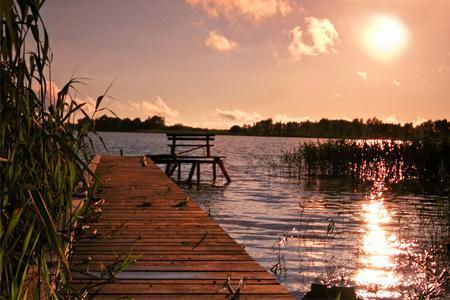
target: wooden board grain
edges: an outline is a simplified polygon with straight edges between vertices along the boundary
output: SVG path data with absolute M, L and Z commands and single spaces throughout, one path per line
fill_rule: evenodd
M 79 236 L 72 258 L 73 275 L 71 284 L 78 292 L 87 289 L 89 298 L 102 299 L 293 299 L 285 287 L 279 284 L 274 277 L 248 255 L 243 247 L 237 243 L 170 179 L 151 160 L 145 168 L 140 164 L 140 158 L 103 156 L 97 168 L 97 172 L 101 183 L 97 196 L 104 199 L 104 203 L 96 206 L 101 213 L 100 219 Z M 137 261 L 119 274 L 113 281 L 108 282 L 98 276 L 106 266 L 127 254 L 135 256 Z M 246 284 L 240 291 L 239 298 L 232 294 L 228 286 L 229 276 L 232 289 L 236 289 L 241 279 L 246 278 Z M 82 273 L 76 270 L 88 270 Z

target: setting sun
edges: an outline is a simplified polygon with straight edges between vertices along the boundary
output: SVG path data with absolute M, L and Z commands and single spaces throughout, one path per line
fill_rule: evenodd
M 365 32 L 364 39 L 365 46 L 370 54 L 377 59 L 384 60 L 390 60 L 399 55 L 408 43 L 408 35 L 406 27 L 399 19 L 389 16 L 381 15 L 373 18 Z

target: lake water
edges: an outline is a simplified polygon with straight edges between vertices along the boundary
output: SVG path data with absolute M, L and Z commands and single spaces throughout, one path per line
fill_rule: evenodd
M 311 180 L 277 176 L 269 166 L 271 161 L 278 161 L 279 154 L 309 139 L 294 138 L 224 136 L 216 136 L 213 154 L 226 156 L 225 164 L 233 182 L 227 186 L 221 175 L 213 185 L 210 170 L 202 168 L 202 184 L 198 187 L 182 187 L 239 243 L 245 246 L 248 253 L 265 267 L 275 273 L 279 281 L 300 298 L 314 281 L 338 285 L 357 285 L 358 295 L 366 299 L 415 299 L 419 290 L 429 291 L 439 287 L 441 268 L 435 264 L 440 258 L 432 242 L 444 236 L 448 238 L 448 233 L 445 229 L 448 224 L 448 200 L 433 195 L 413 194 L 393 192 L 380 181 L 374 183 L 356 185 L 344 180 Z M 168 153 L 166 134 L 103 132 L 102 136 L 110 154 L 118 155 L 122 148 L 124 155 L 136 155 Z

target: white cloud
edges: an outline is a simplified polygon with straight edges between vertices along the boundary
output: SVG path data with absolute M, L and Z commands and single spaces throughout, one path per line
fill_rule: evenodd
M 300 26 L 296 26 L 289 32 L 291 37 L 291 42 L 288 48 L 290 53 L 295 59 L 300 60 L 304 55 L 309 56 L 316 56 L 320 54 L 336 53 L 337 51 L 336 47 L 339 42 L 339 35 L 334 26 L 328 19 L 318 19 L 314 17 L 306 17 L 305 21 L 307 29 L 303 31 Z M 311 40 L 308 44 L 305 40 L 306 38 L 310 38 Z
M 194 123 L 193 126 L 212 129 L 228 129 L 234 125 L 240 125 L 238 126 L 248 125 L 252 125 L 255 123 L 270 117 L 265 117 L 260 114 L 256 112 L 248 112 L 237 109 L 229 110 L 216 109 L 214 112 L 204 115 L 200 121 Z M 299 117 L 291 116 L 283 114 L 277 114 L 272 117 L 273 122 L 279 122 L 283 123 L 292 122 L 303 122 L 311 119 L 310 118 L 304 117 Z
M 423 123 L 428 121 L 430 119 L 426 119 L 424 118 L 420 117 L 418 118 L 412 122 L 414 126 L 417 126 L 422 124 Z
M 394 79 L 392 83 L 397 87 L 401 86 L 400 85 L 400 82 L 398 80 Z
M 263 118 L 259 113 L 255 112 L 246 112 L 238 109 L 228 110 L 217 109 L 214 111 L 206 114 L 199 120 L 191 124 L 192 126 L 197 127 L 213 129 L 228 129 L 234 125 L 240 125 L 238 126 L 246 125 L 250 125 L 263 119 Z
M 96 103 L 96 99 L 93 98 L 88 96 L 89 97 L 81 98 L 83 99 L 77 98 L 73 99 L 79 104 L 84 102 L 84 106 L 82 108 L 88 116 L 92 116 L 94 114 L 95 110 Z M 100 106 L 103 107 L 104 107 L 104 105 Z M 84 117 L 84 114 L 83 116 L 80 117 Z
M 44 90 L 45 104 L 46 108 L 52 104 L 55 104 L 56 98 L 57 100 L 57 95 L 60 91 L 60 89 L 56 84 L 55 82 L 51 81 L 46 81 L 45 92 Z M 32 89 L 36 94 L 39 98 L 40 96 L 41 90 L 41 86 L 38 82 L 34 81 L 32 85 Z
M 220 120 L 225 121 L 226 121 L 233 124 L 231 125 L 237 125 L 252 124 L 263 119 L 263 118 L 259 113 L 255 112 L 247 112 L 240 110 L 236 109 L 232 110 L 226 110 L 216 109 L 216 115 Z
M 393 114 L 383 118 L 382 119 L 384 123 L 401 124 L 405 123 L 404 122 L 399 120 L 396 116 L 397 115 Z
M 162 98 L 158 96 L 153 101 L 143 100 L 138 101 L 134 100 L 128 100 L 128 112 L 125 112 L 125 115 L 129 116 L 132 118 L 139 116 L 143 120 L 147 118 L 155 115 L 165 117 L 166 123 L 171 124 L 177 123 L 178 121 L 179 112 L 171 108 L 164 102 Z
M 365 71 L 357 71 L 357 75 L 361 78 L 365 80 L 367 80 L 368 76 L 367 72 Z
M 96 100 L 88 96 L 82 97 L 77 94 L 72 87 L 64 100 L 66 104 L 70 104 L 72 100 L 75 104 L 84 104 L 81 108 L 88 116 L 92 116 L 95 111 Z M 55 82 L 51 81 L 46 81 L 46 90 L 44 93 L 45 101 L 45 105 L 47 108 L 51 105 L 56 105 L 58 94 L 61 90 Z M 41 90 L 41 86 L 35 81 L 32 86 L 33 91 L 39 96 Z M 85 116 L 80 110 L 73 115 L 75 116 L 74 121 Z
M 192 6 L 197 6 L 204 10 L 209 16 L 216 17 L 223 16 L 230 19 L 240 16 L 253 20 L 258 21 L 268 18 L 280 15 L 283 16 L 290 14 L 293 8 L 292 5 L 291 0 L 185 0 L 185 2 Z
M 303 122 L 308 120 L 311 118 L 305 117 L 296 117 L 290 116 L 283 114 L 277 114 L 272 118 L 274 122 L 288 123 L 289 122 Z
M 210 48 L 216 50 L 220 52 L 227 52 L 232 50 L 236 48 L 237 44 L 233 41 L 230 40 L 216 31 L 210 31 L 208 36 L 206 40 L 205 41 L 205 45 Z
M 137 100 L 115 101 L 107 104 L 108 108 L 114 112 L 121 118 L 131 118 L 129 119 L 139 118 L 143 120 L 153 116 L 159 116 L 164 117 L 167 125 L 172 125 L 179 122 L 178 115 L 179 117 L 179 112 L 171 107 L 160 97 L 156 97 L 152 100 Z

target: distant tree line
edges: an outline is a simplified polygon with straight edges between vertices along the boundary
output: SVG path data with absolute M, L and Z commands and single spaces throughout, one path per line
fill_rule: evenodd
M 84 122 L 95 122 L 95 127 L 97 131 L 123 131 L 127 132 L 140 131 L 148 131 L 165 132 L 170 131 L 201 132 L 208 131 L 220 134 L 245 135 L 270 136 L 300 137 L 323 138 L 371 138 L 394 139 L 411 139 L 417 137 L 444 136 L 448 136 L 450 123 L 446 119 L 433 121 L 427 121 L 414 127 L 412 123 L 400 124 L 385 123 L 376 118 L 370 118 L 365 121 L 361 119 L 354 119 L 353 121 L 343 120 L 336 120 L 322 119 L 317 122 L 306 121 L 302 122 L 286 122 L 288 123 L 275 122 L 271 119 L 262 120 L 251 125 L 233 126 L 228 130 L 211 130 L 186 126 L 181 124 L 166 126 L 164 117 L 160 116 L 150 116 L 142 122 L 140 118 L 131 119 L 125 118 L 111 117 L 104 115 L 92 121 L 85 119 L 78 120 L 80 124 Z
M 143 121 L 139 118 L 132 119 L 128 118 L 121 119 L 117 117 L 109 117 L 104 115 L 99 118 L 95 120 L 95 127 L 97 131 L 136 131 L 160 129 L 164 129 L 166 126 L 164 117 L 159 116 L 155 116 L 149 117 Z
M 271 119 L 262 120 L 251 125 L 237 126 L 232 126 L 229 131 L 231 134 L 244 135 L 276 136 L 297 137 L 326 138 L 372 138 L 395 139 L 411 139 L 417 137 L 422 137 L 435 135 L 444 136 L 448 136 L 450 123 L 446 120 L 428 121 L 416 126 L 411 123 L 399 124 L 384 123 L 380 120 L 376 118 L 370 118 L 364 122 L 362 119 L 354 119 L 354 121 L 321 119 L 317 122 L 306 121 L 302 122 L 286 122 L 288 123 L 275 122 Z
M 129 119 L 131 118 L 126 118 L 122 119 L 118 117 L 111 117 L 104 115 L 92 121 L 86 118 L 78 120 L 78 124 L 82 124 L 85 122 L 90 122 L 95 124 L 96 131 L 130 132 L 149 131 L 155 132 L 176 131 L 208 131 L 206 129 L 191 127 L 180 124 L 171 125 L 169 126 L 165 124 L 165 118 L 162 116 L 150 116 L 142 122 L 140 118 Z

